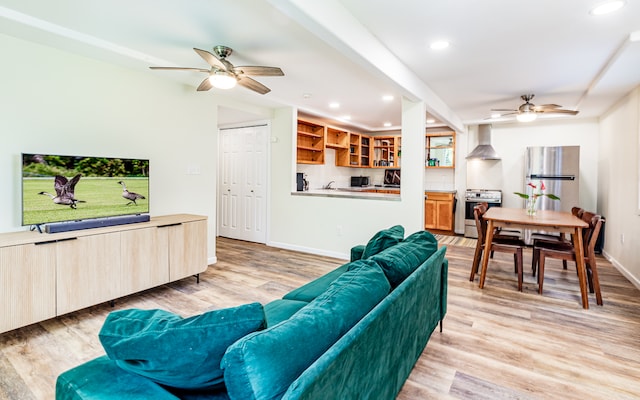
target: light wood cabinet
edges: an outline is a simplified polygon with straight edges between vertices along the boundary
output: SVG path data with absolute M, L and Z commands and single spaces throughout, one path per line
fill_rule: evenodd
M 206 234 L 206 221 L 194 221 L 168 226 L 160 229 L 168 229 L 168 239 L 169 281 L 174 281 L 203 272 L 202 265 L 202 260 L 205 260 L 205 270 L 206 268 L 207 251 Z
M 70 312 L 119 297 L 123 294 L 120 285 L 122 279 L 120 265 L 120 232 L 78 237 L 57 242 L 56 273 L 57 291 L 56 302 L 58 315 Z
M 325 126 L 302 120 L 298 120 L 297 125 L 297 163 L 304 164 L 324 164 L 325 136 Z
M 0 234 L 0 333 L 167 283 L 203 272 L 207 269 L 207 218 L 202 216 L 181 214 L 153 218 L 148 222 L 51 234 L 39 234 L 35 232 L 21 232 Z
M 0 333 L 19 327 L 24 326 L 56 316 L 56 248 L 55 243 L 47 243 L 40 245 L 33 243 L 28 243 L 4 247 L 0 247 Z
M 371 150 L 372 152 L 371 143 L 371 137 L 362 135 L 360 137 L 360 161 L 359 165 L 366 168 L 371 167 Z
M 455 168 L 455 131 L 446 131 L 442 132 L 426 132 L 425 167 L 430 168 Z
M 399 157 L 398 156 L 400 148 L 400 136 L 372 136 L 373 144 L 373 168 L 400 167 Z
M 454 215 L 453 211 L 454 203 L 455 202 L 453 193 L 434 192 L 425 192 L 425 229 L 447 232 L 454 232 Z

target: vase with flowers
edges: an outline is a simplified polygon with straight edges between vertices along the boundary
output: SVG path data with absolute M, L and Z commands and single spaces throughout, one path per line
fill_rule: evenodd
M 546 188 L 543 181 L 539 181 L 538 186 L 530 182 L 527 185 L 533 189 L 531 195 L 523 193 L 517 192 L 513 193 L 517 195 L 522 198 L 527 200 L 527 208 L 526 208 L 528 216 L 532 216 L 536 214 L 536 207 L 538 198 L 545 196 L 553 200 L 561 200 L 558 196 L 548 193 L 543 193 Z

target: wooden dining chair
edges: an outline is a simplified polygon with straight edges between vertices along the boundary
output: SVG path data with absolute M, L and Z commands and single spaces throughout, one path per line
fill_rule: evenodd
M 567 238 L 564 233 L 555 234 L 537 233 L 533 233 L 531 237 L 533 241 L 533 253 L 535 253 L 536 246 L 546 241 L 550 241 L 555 242 L 559 241 L 565 243 L 571 244 L 571 237 Z M 581 218 L 585 209 L 575 206 L 571 208 L 571 212 L 575 217 Z M 532 260 L 532 266 L 533 276 L 535 276 L 536 266 L 536 261 L 535 256 Z M 563 269 L 567 270 L 567 259 L 562 260 L 563 265 Z
M 603 305 L 596 263 L 595 252 L 595 248 L 596 242 L 605 220 L 602 216 L 590 212 L 584 211 L 581 215 L 581 219 L 590 225 L 582 231 L 584 250 L 584 254 L 580 255 L 584 260 L 589 288 L 591 293 L 595 293 L 598 305 Z M 539 241 L 533 252 L 533 259 L 534 277 L 536 272 L 536 265 L 538 270 L 538 277 L 539 293 L 542 294 L 543 290 L 545 263 L 547 257 L 559 259 L 566 261 L 576 261 L 577 256 L 572 242 L 558 241 Z
M 474 207 L 474 217 L 478 233 L 478 237 L 471 270 L 470 281 L 474 281 L 475 275 L 478 271 L 482 257 L 484 251 L 494 252 L 495 251 L 508 253 L 512 253 L 514 256 L 515 271 L 518 277 L 518 290 L 522 292 L 523 272 L 523 250 L 525 243 L 517 237 L 511 236 L 503 236 L 498 233 L 494 234 L 493 239 L 488 249 L 485 248 L 485 241 L 487 230 L 487 223 L 483 216 L 488 208 L 487 203 L 480 203 Z

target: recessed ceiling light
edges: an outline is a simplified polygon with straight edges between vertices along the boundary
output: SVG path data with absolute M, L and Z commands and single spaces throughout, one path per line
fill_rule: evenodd
M 430 44 L 430 48 L 433 50 L 441 50 L 446 48 L 450 45 L 448 41 L 441 40 L 443 41 L 437 41 L 433 42 Z
M 388 102 L 394 100 L 394 96 L 392 95 L 384 95 L 382 98 L 383 101 Z
M 341 119 L 346 120 L 351 120 L 351 116 L 349 115 L 345 115 L 341 117 L 343 118 Z
M 329 107 L 333 109 L 336 109 L 340 107 L 340 103 L 336 102 L 331 102 L 330 104 L 329 102 Z
M 303 92 L 303 97 L 304 99 L 308 99 L 312 97 L 312 94 L 307 92 L 305 92 L 304 94 Z
M 392 126 L 391 122 L 386 122 L 382 125 L 385 127 L 390 127 Z
M 626 1 L 622 0 L 615 0 L 611 1 L 608 1 L 597 5 L 590 10 L 590 14 L 595 16 L 600 15 L 608 14 L 618 10 L 625 5 Z
M 499 113 L 492 113 L 491 115 L 491 119 L 496 119 L 501 117 L 502 115 Z
M 430 124 L 435 123 L 435 119 L 429 118 L 430 119 L 426 119 L 426 123 Z

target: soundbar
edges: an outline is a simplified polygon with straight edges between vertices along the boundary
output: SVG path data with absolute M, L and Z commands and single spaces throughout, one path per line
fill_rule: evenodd
M 46 224 L 44 227 L 46 233 L 54 233 L 71 231 L 104 227 L 120 225 L 143 222 L 148 222 L 151 217 L 147 214 L 138 214 L 136 215 L 130 215 L 114 217 L 91 219 L 84 220 L 53 223 Z

